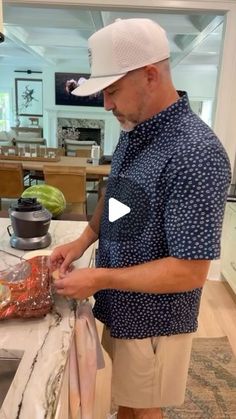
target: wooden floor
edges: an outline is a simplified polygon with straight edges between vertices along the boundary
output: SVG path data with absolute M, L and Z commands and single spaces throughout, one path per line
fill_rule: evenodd
M 200 309 L 199 322 L 199 327 L 196 336 L 199 337 L 216 337 L 227 336 L 230 342 L 232 349 L 236 356 L 236 296 L 226 282 L 212 281 L 207 281 L 204 288 Z M 105 355 L 106 369 L 98 371 L 97 378 L 95 413 L 95 419 L 106 419 L 109 411 L 110 395 L 111 364 L 106 354 Z M 98 328 L 100 335 L 102 330 L 102 325 L 98 322 Z
M 202 337 L 214 337 L 227 336 L 230 342 L 232 349 L 236 355 L 236 296 L 226 282 L 212 281 L 207 281 L 203 291 L 203 293 L 200 310 L 199 323 L 199 327 L 197 332 L 197 336 Z

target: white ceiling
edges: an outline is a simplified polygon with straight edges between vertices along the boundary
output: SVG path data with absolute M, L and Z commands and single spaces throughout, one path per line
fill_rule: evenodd
M 41 5 L 12 4 L 3 2 L 3 17 L 5 40 L 0 46 L 0 66 L 13 66 L 17 70 L 24 69 L 41 70 L 48 65 L 65 65 L 69 68 L 76 67 L 89 70 L 87 52 L 87 40 L 90 35 L 102 27 L 112 22 L 117 18 L 142 17 L 149 17 L 163 26 L 167 33 L 171 49 L 171 59 L 172 67 L 180 66 L 198 66 L 204 68 L 217 68 L 221 47 L 223 24 L 223 16 L 215 16 L 208 14 L 188 14 L 158 13 L 154 14 L 129 12 L 85 10 L 74 6 L 56 7 Z

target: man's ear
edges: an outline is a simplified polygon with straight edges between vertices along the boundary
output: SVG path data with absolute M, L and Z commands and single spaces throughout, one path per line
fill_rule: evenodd
M 156 66 L 151 64 L 152 65 L 148 65 L 144 67 L 147 79 L 149 83 L 157 82 L 159 77 L 159 72 Z

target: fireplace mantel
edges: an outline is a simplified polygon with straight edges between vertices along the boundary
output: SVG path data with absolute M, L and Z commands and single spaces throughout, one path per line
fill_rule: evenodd
M 112 154 L 119 137 L 120 129 L 120 125 L 111 113 L 103 110 L 105 109 L 95 108 L 96 109 L 82 107 L 79 111 L 73 107 L 69 107 L 67 108 L 58 106 L 57 108 L 51 109 L 46 109 L 44 112 L 44 136 L 47 140 L 47 144 L 52 147 L 57 147 L 57 130 L 58 118 L 87 120 L 85 119 L 104 121 L 104 154 Z
M 75 140 L 79 141 L 84 140 L 87 138 L 91 141 L 95 141 L 99 146 L 100 144 L 102 151 L 104 148 L 104 135 L 105 121 L 101 119 L 89 119 L 75 118 L 67 117 L 66 119 L 64 115 L 63 119 L 62 117 L 57 118 L 57 144 L 60 148 L 64 144 L 64 140 L 67 139 Z

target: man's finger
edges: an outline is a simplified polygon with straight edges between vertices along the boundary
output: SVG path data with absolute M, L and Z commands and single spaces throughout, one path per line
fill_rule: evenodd
M 60 295 L 64 295 L 64 289 L 56 289 L 56 293 Z
M 55 286 L 57 290 L 61 290 L 64 289 L 64 281 L 61 279 L 59 279 L 54 282 L 54 286 Z

